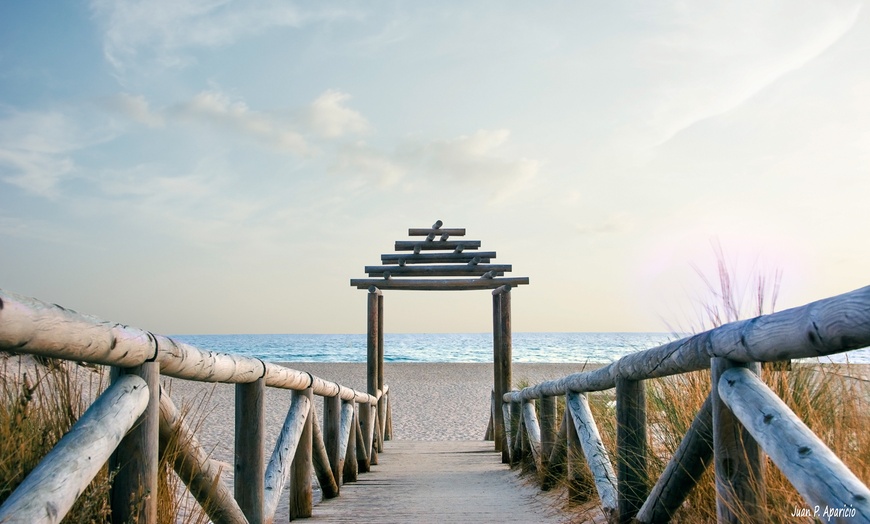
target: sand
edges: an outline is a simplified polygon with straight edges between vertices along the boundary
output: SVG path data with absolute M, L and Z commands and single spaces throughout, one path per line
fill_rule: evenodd
M 389 385 L 393 407 L 393 439 L 401 440 L 483 440 L 489 418 L 490 394 L 493 378 L 492 363 L 386 363 L 385 368 L 385 382 Z M 193 408 L 192 420 L 202 428 L 196 432 L 203 445 L 213 450 L 214 458 L 228 463 L 232 461 L 234 425 L 234 386 L 227 384 L 207 384 L 174 379 L 163 379 L 176 405 L 190 404 Z M 286 365 L 364 392 L 366 367 L 365 363 L 287 363 Z M 533 384 L 583 370 L 583 364 L 513 364 L 513 381 Z M 290 403 L 290 391 L 266 388 L 266 448 L 270 453 Z M 315 401 L 319 410 L 322 402 L 318 397 Z M 208 404 L 201 404 L 208 397 Z
M 386 363 L 385 368 L 385 382 L 389 385 L 393 409 L 393 439 L 434 441 L 483 440 L 489 419 L 490 395 L 493 379 L 493 368 L 491 363 Z M 232 484 L 234 433 L 234 386 L 229 384 L 208 384 L 175 379 L 162 379 L 177 407 L 188 406 L 191 411 L 189 423 L 198 427 L 196 434 L 201 444 L 212 453 L 212 458 L 224 464 L 227 484 Z M 366 365 L 362 363 L 286 363 L 286 365 L 364 392 L 366 383 Z M 266 456 L 270 456 L 290 404 L 291 391 L 266 388 Z M 531 384 L 584 370 L 583 364 L 513 364 L 513 381 Z M 276 522 L 287 519 L 286 496 L 282 498 L 276 517 Z M 322 401 L 318 396 L 315 400 L 318 413 L 322 413 Z

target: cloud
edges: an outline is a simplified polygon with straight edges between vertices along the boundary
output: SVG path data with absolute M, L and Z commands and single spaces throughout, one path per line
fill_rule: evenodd
M 153 128 L 163 127 L 165 123 L 163 115 L 151 111 L 149 104 L 142 95 L 132 95 L 123 93 L 108 99 L 108 103 L 109 107 L 127 116 L 137 122 Z
M 330 171 L 334 173 L 352 173 L 363 176 L 360 178 L 376 178 L 381 187 L 387 187 L 396 184 L 407 174 L 408 168 L 390 155 L 380 152 L 363 142 L 358 142 L 351 144 L 347 144 L 340 148 Z M 360 184 L 364 184 L 365 180 L 361 180 Z
M 189 101 L 173 108 L 171 112 L 173 116 L 210 127 L 214 127 L 253 137 L 273 147 L 300 155 L 312 154 L 312 148 L 303 136 L 289 127 L 286 122 L 282 122 L 270 115 L 251 110 L 244 101 L 234 101 L 226 94 L 216 90 L 200 92 Z
M 0 118 L 0 178 L 4 182 L 18 187 L 29 193 L 51 198 L 57 197 L 57 186 L 77 168 L 72 156 L 76 151 L 108 139 L 106 132 L 84 130 L 60 112 L 48 111 L 46 112 L 11 112 L 4 118 Z
M 540 161 L 512 156 L 502 150 L 510 135 L 507 129 L 479 130 L 472 134 L 445 140 L 409 141 L 401 144 L 391 152 L 382 152 L 361 142 L 343 148 L 330 170 L 334 172 L 378 177 L 382 185 L 392 185 L 402 179 L 412 186 L 443 186 L 445 182 L 478 191 L 487 196 L 490 203 L 501 202 L 517 192 L 537 176 L 540 168 Z
M 287 112 L 265 112 L 252 110 L 245 101 L 231 96 L 218 88 L 198 92 L 190 100 L 162 109 L 154 110 L 143 96 L 123 93 L 109 99 L 107 106 L 134 121 L 153 128 L 163 127 L 169 123 L 193 123 L 207 128 L 250 137 L 269 147 L 303 156 L 313 155 L 318 149 L 311 143 L 312 139 L 336 140 L 351 134 L 363 134 L 370 131 L 370 124 L 358 111 L 348 108 L 345 104 L 351 95 L 335 90 L 328 90 L 319 96 L 307 107 L 296 111 L 297 116 L 288 116 Z
M 424 147 L 422 153 L 422 162 L 432 174 L 463 182 L 469 182 L 482 179 L 496 183 L 519 179 L 530 179 L 536 174 L 538 167 L 537 162 L 524 159 L 508 159 L 497 151 L 507 140 L 510 134 L 505 128 L 497 130 L 480 130 L 469 136 L 464 135 L 451 140 L 435 141 L 431 142 Z
M 350 99 L 350 95 L 336 90 L 328 90 L 313 101 L 308 112 L 309 123 L 313 131 L 324 138 L 337 138 L 349 134 L 361 134 L 369 131 L 369 125 L 365 118 L 357 111 L 345 107 L 343 103 Z
M 147 2 L 132 0 L 91 0 L 91 10 L 104 27 L 103 50 L 106 60 L 119 72 L 123 72 L 129 67 L 150 60 L 162 67 L 172 68 L 184 67 L 194 61 L 187 51 L 197 48 L 213 48 L 229 45 L 241 39 L 274 28 L 297 28 L 312 21 L 325 20 L 346 16 L 343 11 L 328 9 L 303 11 L 290 3 L 279 0 L 270 0 L 253 3 L 218 0 L 155 0 Z
M 701 121 L 730 112 L 785 76 L 804 67 L 840 41 L 855 25 L 861 10 L 861 3 L 844 8 L 822 4 L 810 6 L 799 16 L 790 16 L 795 13 L 792 4 L 787 7 L 772 5 L 761 11 L 729 6 L 713 10 L 684 3 L 677 11 L 672 31 L 647 41 L 646 60 L 658 69 L 658 74 L 670 78 L 667 86 L 659 90 L 662 100 L 653 117 L 654 123 L 659 129 L 657 147 L 669 141 L 677 134 Z

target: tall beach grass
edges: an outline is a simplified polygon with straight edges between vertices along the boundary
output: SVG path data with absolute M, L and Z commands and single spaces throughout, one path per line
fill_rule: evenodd
M 83 366 L 71 362 L 0 353 L 0 505 L 6 500 L 27 475 L 72 427 L 92 402 L 105 389 L 107 373 L 101 367 Z M 171 466 L 184 444 L 175 433 L 167 444 L 159 462 L 157 503 L 159 524 L 203 524 L 209 521 L 204 511 L 189 494 Z M 76 502 L 63 521 L 70 524 L 111 522 L 109 498 L 113 475 L 105 465 L 98 475 Z M 195 431 L 202 423 L 207 413 L 210 396 L 206 396 L 180 405 L 181 418 Z

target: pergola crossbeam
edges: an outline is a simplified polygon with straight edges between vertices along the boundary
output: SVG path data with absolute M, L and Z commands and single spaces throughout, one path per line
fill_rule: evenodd
M 375 278 L 351 279 L 351 285 L 360 289 L 367 289 L 373 285 L 382 290 L 392 289 L 413 290 L 472 290 L 495 289 L 506 285 L 512 287 L 529 284 L 529 277 L 507 277 L 497 278 L 459 279 L 379 279 Z

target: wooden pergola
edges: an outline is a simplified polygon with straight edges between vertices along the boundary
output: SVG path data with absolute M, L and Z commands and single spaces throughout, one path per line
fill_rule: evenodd
M 511 335 L 511 287 L 529 284 L 529 277 L 509 277 L 503 276 L 512 270 L 511 264 L 494 264 L 496 251 L 481 251 L 481 240 L 465 240 L 466 229 L 462 228 L 443 228 L 442 220 L 438 220 L 429 228 L 409 228 L 409 236 L 417 239 L 395 241 L 395 253 L 381 254 L 381 265 L 364 267 L 369 278 L 350 279 L 350 285 L 361 289 L 368 289 L 367 348 L 367 383 L 368 393 L 375 395 L 384 388 L 383 305 L 383 290 L 422 290 L 426 291 L 493 290 L 493 334 L 494 394 L 491 422 L 495 449 L 502 452 L 502 462 L 509 462 L 510 458 L 503 424 L 502 396 L 511 389 L 512 340 Z M 386 407 L 381 400 L 377 411 L 381 427 L 385 428 Z M 361 424 L 371 423 L 361 414 Z M 382 451 L 382 442 L 377 442 L 376 448 Z

